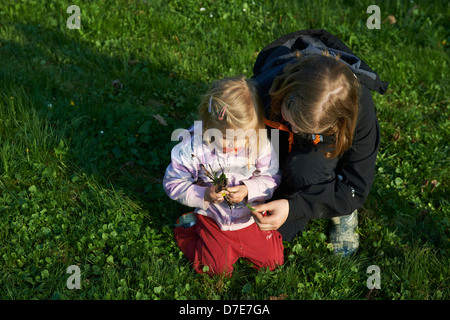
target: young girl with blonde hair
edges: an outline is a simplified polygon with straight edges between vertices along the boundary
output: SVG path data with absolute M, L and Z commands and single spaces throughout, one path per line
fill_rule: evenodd
M 202 273 L 231 275 L 234 263 L 240 258 L 247 258 L 256 268 L 267 267 L 272 270 L 283 263 L 283 248 L 281 236 L 276 230 L 262 231 L 255 223 L 249 204 L 255 205 L 271 198 L 280 180 L 277 157 L 267 137 L 264 122 L 264 113 L 255 87 L 251 80 L 242 77 L 230 77 L 213 83 L 198 108 L 203 127 L 203 138 L 200 143 L 192 137 L 190 143 L 182 142 L 172 149 L 172 160 L 166 171 L 163 183 L 165 191 L 170 198 L 190 207 L 196 208 L 193 214 L 195 224 L 187 228 L 178 225 L 174 231 L 176 240 L 180 248 L 192 263 L 196 272 Z M 223 190 L 217 190 L 212 181 L 215 172 L 219 175 L 224 173 L 228 179 L 228 183 Z

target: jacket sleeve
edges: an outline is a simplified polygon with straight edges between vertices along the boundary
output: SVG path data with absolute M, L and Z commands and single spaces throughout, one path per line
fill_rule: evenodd
M 171 154 L 171 164 L 167 167 L 163 181 L 163 186 L 166 193 L 170 198 L 177 201 L 186 206 L 198 208 L 207 209 L 210 203 L 204 200 L 204 198 L 206 187 L 195 184 L 198 179 L 198 160 L 191 156 L 194 151 L 192 145 L 192 141 L 182 141 L 173 148 Z
M 331 181 L 310 185 L 288 197 L 290 211 L 286 224 L 293 220 L 300 219 L 320 219 L 349 214 L 363 205 L 369 193 L 375 177 L 375 163 L 379 145 L 380 133 L 371 93 L 364 85 L 360 102 L 360 107 L 353 145 L 343 156 L 336 170 L 336 175 Z
M 264 149 L 258 156 L 256 164 L 256 169 L 251 178 L 241 181 L 247 186 L 248 192 L 248 203 L 249 203 L 267 200 L 271 198 L 281 179 L 281 173 L 279 170 L 279 164 L 277 156 L 270 142 L 264 148 Z

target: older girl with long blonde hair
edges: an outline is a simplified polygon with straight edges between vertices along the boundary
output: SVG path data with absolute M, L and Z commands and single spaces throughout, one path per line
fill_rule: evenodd
M 363 205 L 368 196 L 375 177 L 375 163 L 380 141 L 380 133 L 371 90 L 384 94 L 389 83 L 381 81 L 378 75 L 363 61 L 359 58 L 337 37 L 322 29 L 314 30 L 303 30 L 282 36 L 267 46 L 259 53 L 254 68 L 254 79 L 258 84 L 267 119 L 266 124 L 279 130 L 280 142 L 280 168 L 282 172 L 282 180 L 270 202 L 256 207 L 255 220 L 262 230 L 278 230 L 285 241 L 290 241 L 306 228 L 309 220 L 331 218 L 330 241 L 336 254 L 348 255 L 355 253 L 359 245 L 359 239 L 356 230 L 358 223 L 357 209 Z

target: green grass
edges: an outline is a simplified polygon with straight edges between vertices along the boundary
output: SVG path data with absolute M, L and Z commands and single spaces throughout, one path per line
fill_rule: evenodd
M 448 45 L 450 41 L 448 29 L 449 6 L 446 1 L 297 1 L 78 1 L 81 11 L 81 30 L 69 30 L 66 26 L 68 1 L 5 1 L 0 6 L 0 198 L 0 299 L 269 299 L 449 299 L 449 154 Z M 283 34 L 305 28 L 323 28 L 337 35 L 391 85 L 384 96 L 374 94 L 382 135 L 375 183 L 366 203 L 360 211 L 360 249 L 355 256 L 347 258 L 334 257 L 327 247 L 328 220 L 316 220 L 291 243 L 285 243 L 285 264 L 276 271 L 255 271 L 239 260 L 232 278 L 209 277 L 195 274 L 173 240 L 172 223 L 187 209 L 168 198 L 162 189 L 161 181 L 174 143 L 170 141 L 172 130 L 192 125 L 200 96 L 212 80 L 238 74 L 252 75 L 252 67 L 258 52 L 266 45 Z M 368 30 L 366 8 L 372 4 L 381 6 L 381 30 Z M 69 265 L 79 265 L 81 272 L 81 290 L 69 290 L 66 286 Z M 366 285 L 369 265 L 378 265 L 381 271 L 381 289 L 370 291 Z M 398 21 L 391 25 L 386 19 L 390 14 Z

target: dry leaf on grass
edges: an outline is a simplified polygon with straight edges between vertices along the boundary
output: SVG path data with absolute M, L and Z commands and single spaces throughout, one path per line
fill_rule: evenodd
M 391 24 L 395 24 L 397 22 L 395 16 L 391 15 L 390 16 L 389 14 L 388 19 L 390 23 Z
M 436 188 L 438 184 L 437 180 L 432 180 L 431 182 L 432 188 L 431 192 L 433 192 L 435 188 Z
M 166 121 L 161 115 L 157 114 L 152 116 L 159 122 L 157 123 L 161 124 L 163 126 L 167 126 L 167 122 Z

